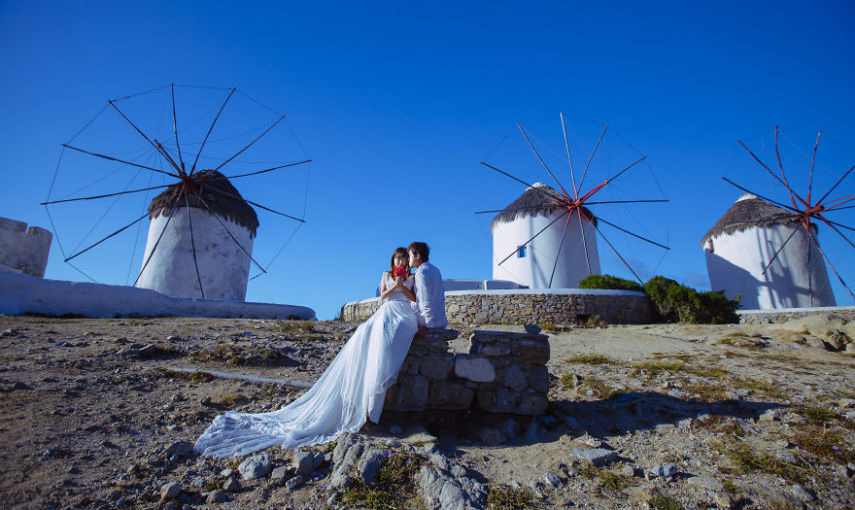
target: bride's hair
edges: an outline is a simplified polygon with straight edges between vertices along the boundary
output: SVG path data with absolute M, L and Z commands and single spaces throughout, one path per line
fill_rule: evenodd
M 408 275 L 410 271 L 409 261 L 409 257 L 408 253 L 406 249 L 402 247 L 397 247 L 394 251 L 391 257 L 390 262 L 390 266 L 389 275 L 392 276 L 394 275 L 395 261 L 395 256 L 399 255 L 403 256 L 405 260 L 405 264 L 404 267 Z

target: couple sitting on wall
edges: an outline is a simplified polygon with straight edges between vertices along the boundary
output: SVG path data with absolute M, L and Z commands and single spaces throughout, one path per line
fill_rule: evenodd
M 380 287 L 383 304 L 368 320 L 360 325 L 316 383 L 305 394 L 278 411 L 258 414 L 230 412 L 217 417 L 196 443 L 195 450 L 202 455 L 221 457 L 242 455 L 276 445 L 286 448 L 295 448 L 329 442 L 345 432 L 357 432 L 368 419 L 377 424 L 383 407 L 386 391 L 394 384 L 414 336 L 425 334 L 429 329 L 447 327 L 441 271 L 429 262 L 429 247 L 423 242 L 414 242 L 406 249 L 398 248 L 393 252 L 389 271 L 383 273 Z M 415 275 L 410 274 L 410 267 L 416 268 Z

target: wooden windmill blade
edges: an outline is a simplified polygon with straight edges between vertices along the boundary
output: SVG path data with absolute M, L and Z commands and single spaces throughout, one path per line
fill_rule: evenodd
M 646 158 L 645 155 L 627 162 L 623 166 L 607 175 L 596 185 L 586 189 L 583 185 L 591 172 L 598 151 L 608 130 L 606 125 L 599 134 L 587 160 L 581 176 L 577 179 L 564 113 L 560 117 L 563 142 L 570 179 L 569 187 L 563 184 L 543 154 L 534 145 L 539 142 L 519 121 L 515 126 L 537 163 L 546 173 L 557 189 L 539 183 L 531 184 L 500 162 L 492 163 L 482 162 L 483 166 L 525 186 L 526 190 L 519 198 L 504 208 L 475 212 L 479 214 L 499 212 L 492 224 L 491 231 L 495 230 L 497 221 L 513 221 L 520 215 L 533 214 L 547 214 L 551 220 L 545 226 L 539 223 L 534 235 L 521 239 L 514 252 L 507 248 L 505 252 L 497 254 L 500 258 L 493 268 L 506 264 L 525 247 L 540 237 L 548 234 L 554 229 L 561 229 L 554 237 L 559 240 L 544 280 L 546 288 L 553 288 L 569 233 L 578 238 L 584 254 L 585 274 L 592 274 L 592 252 L 597 246 L 589 241 L 599 235 L 628 270 L 640 281 L 638 274 L 615 246 L 597 226 L 597 212 L 592 212 L 591 207 L 601 208 L 616 204 L 665 203 L 666 199 L 643 198 L 620 200 L 597 199 L 600 192 L 628 173 Z M 611 222 L 604 222 L 619 232 L 667 250 L 667 246 Z M 575 226 L 570 226 L 572 220 Z M 494 246 L 496 236 L 494 231 Z M 597 272 L 599 264 L 597 257 Z
M 806 240 L 803 254 L 804 266 L 807 276 L 808 304 L 815 306 L 817 288 L 814 281 L 826 275 L 825 264 L 830 268 L 850 297 L 855 301 L 855 295 L 825 249 L 821 247 L 817 236 L 818 226 L 823 225 L 835 233 L 838 238 L 843 240 L 846 249 L 855 249 L 855 243 L 842 231 L 855 229 L 843 216 L 852 208 L 855 196 L 846 185 L 855 165 L 848 166 L 845 170 L 838 173 L 828 172 L 832 183 L 825 188 L 817 188 L 816 178 L 820 167 L 816 157 L 822 153 L 823 132 L 817 131 L 806 151 L 800 148 L 776 125 L 774 135 L 774 155 L 777 167 L 774 171 L 763 157 L 740 139 L 739 144 L 755 164 L 755 168 L 759 166 L 771 179 L 772 191 L 762 194 L 755 192 L 756 187 L 743 185 L 727 178 L 722 178 L 734 187 L 786 211 L 786 219 L 800 230 Z M 805 161 L 804 168 L 807 182 L 803 193 L 795 187 L 791 178 L 793 169 L 784 164 L 782 155 L 787 155 L 780 145 L 784 138 L 792 144 L 791 153 L 800 152 Z M 781 244 L 775 247 L 774 253 L 764 265 L 761 275 L 765 277 L 774 264 L 781 263 L 781 255 L 800 237 L 794 229 Z M 774 200 L 775 189 L 787 196 L 786 200 Z M 820 297 L 824 302 L 830 298 Z M 824 282 L 820 281 L 821 287 L 825 287 Z
M 311 160 L 307 157 L 282 161 L 282 148 L 305 152 L 284 116 L 234 88 L 188 86 L 172 84 L 111 100 L 64 145 L 44 206 L 66 263 L 97 251 L 93 248 L 112 244 L 136 225 L 138 240 L 143 219 L 164 215 L 165 220 L 160 231 L 149 230 L 149 248 L 143 257 L 134 285 L 138 283 L 150 267 L 150 260 L 159 258 L 172 229 L 186 229 L 184 250 L 192 257 L 191 271 L 196 284 L 198 297 L 209 297 L 199 259 L 200 253 L 212 244 L 199 241 L 212 227 L 206 223 L 209 216 L 225 243 L 231 244 L 264 274 L 305 219 L 308 176 Z M 264 267 L 250 252 L 258 223 L 241 225 L 250 229 L 243 240 L 226 223 L 242 215 L 223 207 L 223 203 L 241 209 L 255 217 L 254 207 L 298 226 Z M 263 205 L 264 199 L 246 200 L 229 181 L 237 178 L 266 179 L 273 174 L 298 177 L 294 170 L 305 169 L 306 188 L 302 193 L 302 213 L 283 212 L 283 199 Z M 74 214 L 51 214 L 51 208 L 109 203 L 106 211 L 71 251 L 62 244 L 64 229 L 56 225 Z M 123 214 L 138 218 L 121 227 L 104 231 L 96 241 L 87 238 L 103 230 L 107 220 L 117 222 Z M 253 193 L 273 189 L 286 191 L 295 196 L 303 189 L 299 186 L 269 186 L 254 187 Z M 143 198 L 147 213 L 141 216 L 138 207 L 129 203 L 135 196 Z M 148 202 L 151 191 L 161 191 L 158 209 Z M 229 178 L 217 171 L 228 167 L 233 175 Z M 182 222 L 173 221 L 172 216 L 186 212 Z M 136 241 L 131 254 L 131 267 L 136 253 Z M 140 173 L 148 177 L 149 182 L 140 182 Z M 69 154 L 85 160 L 69 161 Z M 294 140 L 287 144 L 282 143 L 283 136 Z M 124 185 L 117 180 L 130 177 Z M 161 179 L 161 184 L 152 181 L 155 177 Z

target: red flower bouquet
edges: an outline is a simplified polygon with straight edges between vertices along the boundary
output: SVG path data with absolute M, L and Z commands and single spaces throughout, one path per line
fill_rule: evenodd
M 396 278 L 400 276 L 405 278 L 408 276 L 407 271 L 405 267 L 395 267 L 393 270 L 393 277 Z

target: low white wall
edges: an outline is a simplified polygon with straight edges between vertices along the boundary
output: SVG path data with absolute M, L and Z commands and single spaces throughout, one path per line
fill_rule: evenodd
M 28 274 L 38 277 L 43 277 L 45 272 L 52 238 L 52 233 L 42 228 L 34 226 L 27 229 L 27 223 L 0 217 L 0 271 L 9 271 Z
M 71 314 L 93 317 L 148 316 L 179 316 L 260 318 L 312 320 L 316 317 L 313 309 L 301 306 L 190 298 L 173 298 L 151 290 L 130 287 L 43 279 L 21 274 L 0 272 L 0 313 L 12 315 L 30 313 L 53 315 Z

